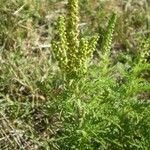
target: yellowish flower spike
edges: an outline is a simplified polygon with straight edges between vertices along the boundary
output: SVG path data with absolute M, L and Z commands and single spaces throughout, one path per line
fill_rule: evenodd
M 68 12 L 66 18 L 62 17 L 63 16 L 59 17 L 58 21 L 58 25 L 59 39 L 58 41 L 54 40 L 53 39 L 52 45 L 53 51 L 58 62 L 59 67 L 66 80 L 76 79 L 81 77 L 86 73 L 88 68 L 87 63 L 88 60 L 91 56 L 96 47 L 96 45 L 98 40 L 98 36 L 95 36 L 89 40 L 90 39 L 85 38 L 85 37 L 80 39 L 79 36 L 80 31 L 79 30 L 79 15 L 78 0 L 68 0 Z
M 114 14 L 113 13 L 112 17 L 111 17 L 107 27 L 106 33 L 104 35 L 104 41 L 103 39 L 101 49 L 104 55 L 105 53 L 106 55 L 109 54 L 111 47 L 112 40 L 114 29 L 116 22 L 116 15 Z
M 148 58 L 150 54 L 149 49 L 150 51 L 150 38 L 149 36 L 146 40 L 145 39 L 143 43 L 142 41 L 143 46 L 142 47 L 142 51 L 140 53 L 140 58 L 139 58 L 141 63 L 143 63 L 147 62 L 147 58 Z

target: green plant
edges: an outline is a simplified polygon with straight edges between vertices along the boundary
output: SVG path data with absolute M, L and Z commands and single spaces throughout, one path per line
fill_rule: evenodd
M 150 99 L 143 100 L 141 96 L 143 92 L 150 92 L 150 84 L 143 76 L 144 72 L 149 70 L 149 64 L 146 60 L 146 55 L 142 54 L 142 58 L 139 57 L 140 54 L 135 57 L 137 58 L 131 58 L 130 56 L 126 56 L 126 63 L 131 66 L 127 68 L 126 64 L 120 63 L 113 65 L 108 65 L 105 71 L 101 66 L 97 67 L 95 66 L 89 69 L 88 76 L 85 80 L 80 81 L 80 91 L 78 94 L 64 100 L 61 105 L 62 109 L 62 116 L 61 114 L 64 129 L 61 134 L 59 138 L 59 145 L 58 143 L 60 149 L 68 149 L 91 150 L 100 149 L 107 150 L 109 149 L 114 150 L 127 149 L 131 150 L 136 149 L 149 149 L 150 147 L 149 141 L 150 141 L 150 123 L 149 117 L 150 113 L 149 108 L 150 108 L 149 101 Z M 149 50 L 149 46 L 144 44 L 143 50 L 141 47 L 141 51 L 145 52 Z M 147 43 L 147 39 L 146 41 L 143 43 Z
M 78 5 L 78 0 L 69 0 L 68 3 L 68 13 L 67 18 L 64 18 L 63 16 L 59 18 L 58 22 L 59 40 L 54 39 L 52 43 L 55 56 L 61 71 L 64 77 L 67 82 L 71 79 L 75 79 L 79 78 L 84 75 L 87 71 L 87 62 L 95 49 L 98 38 L 99 37 L 95 35 L 95 36 L 89 39 L 85 37 L 80 38 L 79 29 L 79 17 L 78 12 L 79 14 Z
M 113 13 L 108 23 L 108 25 L 105 32 L 103 34 L 103 39 L 101 40 L 100 47 L 100 53 L 99 51 L 100 58 L 102 58 L 101 64 L 100 64 L 103 69 L 103 73 L 107 73 L 108 69 L 108 66 L 112 63 L 110 62 L 111 60 L 110 61 L 111 56 L 110 58 L 111 52 L 111 47 L 113 35 L 114 30 L 116 23 L 116 15 L 114 14 Z
M 68 14 L 65 17 L 61 16 L 58 21 L 59 36 L 54 39 L 52 43 L 55 56 L 59 66 L 60 71 L 58 71 L 56 64 L 46 43 L 49 43 L 49 37 L 47 41 L 40 33 L 45 33 L 48 29 L 47 25 L 51 26 L 48 17 L 52 16 L 49 6 L 54 5 L 57 1 L 57 6 L 61 7 L 58 0 L 49 1 L 45 0 L 41 1 L 33 0 L 26 1 L 22 0 L 17 0 L 9 1 L 1 0 L 0 5 L 1 20 L 0 25 L 1 29 L 0 38 L 0 127 L 0 150 L 17 150 L 21 149 L 32 150 L 64 150 L 70 149 L 83 150 L 149 150 L 150 148 L 150 88 L 149 71 L 150 67 L 149 60 L 150 39 L 148 37 L 148 32 L 144 30 L 145 10 L 138 4 L 138 10 L 134 4 L 142 3 L 136 2 L 121 1 L 111 0 L 115 4 L 110 7 L 110 1 L 86 0 L 81 0 L 82 8 L 81 13 L 84 13 L 81 18 L 81 27 L 79 22 L 77 1 L 69 1 L 70 5 Z M 122 24 L 118 20 L 114 14 L 108 21 L 108 26 L 104 27 L 109 13 L 111 12 L 110 8 L 116 9 L 116 6 L 120 6 L 120 12 L 117 11 L 117 18 L 120 14 L 120 20 L 124 15 Z M 97 42 L 97 35 L 92 38 L 86 35 L 91 35 L 97 24 L 102 30 L 100 38 Z M 75 91 L 75 86 L 66 86 L 65 91 L 62 85 L 65 79 L 65 84 L 74 80 L 79 89 Z M 119 45 L 120 50 L 116 48 L 116 44 L 123 44 L 129 48 L 128 52 L 120 51 L 124 47 Z M 122 11 L 122 4 L 131 4 L 129 9 L 126 13 Z M 94 12 L 91 5 L 92 3 L 97 6 L 97 2 L 100 2 L 100 12 L 98 9 Z M 90 60 L 94 49 L 99 53 L 99 57 L 94 58 Z M 125 41 L 136 44 L 133 50 Z M 119 33 L 116 38 L 112 36 L 114 30 Z M 137 9 L 135 13 L 127 13 L 131 10 Z M 130 52 L 137 48 L 136 54 Z M 88 19 L 93 16 L 94 22 Z M 89 5 L 84 6 L 86 1 Z M 138 12 L 142 9 L 142 14 Z M 132 29 L 131 35 L 128 35 Z M 92 22 L 95 26 L 91 26 Z M 142 37 L 138 35 L 142 33 Z M 97 48 L 94 47 L 97 43 Z M 114 57 L 114 50 L 116 56 Z

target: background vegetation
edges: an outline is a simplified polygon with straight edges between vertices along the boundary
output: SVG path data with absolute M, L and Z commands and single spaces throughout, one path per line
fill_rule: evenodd
M 79 21 L 80 37 L 89 39 L 94 35 L 100 36 L 93 51 L 92 59 L 88 60 L 88 68 L 86 74 L 80 78 L 71 80 L 70 78 L 64 80 L 62 71 L 55 53 L 51 45 L 52 41 L 58 41 L 59 39 L 57 20 L 60 15 L 67 13 L 67 1 L 63 0 L 0 0 L 0 149 L 5 150 L 13 149 L 16 150 L 48 150 L 62 149 L 66 150 L 70 149 L 83 150 L 149 150 L 150 148 L 150 60 L 149 54 L 150 48 L 150 5 L 148 0 L 80 0 L 79 3 L 80 23 Z M 111 19 L 114 12 L 117 19 L 115 25 L 113 37 L 108 33 Z

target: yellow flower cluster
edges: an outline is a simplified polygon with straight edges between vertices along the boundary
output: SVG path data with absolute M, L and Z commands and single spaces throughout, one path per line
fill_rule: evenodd
M 150 38 L 149 36 L 146 40 L 145 38 L 143 43 L 142 41 L 143 46 L 142 47 L 142 51 L 140 53 L 140 62 L 143 63 L 147 62 L 148 57 L 150 56 L 150 51 L 149 53 L 150 47 Z
M 79 38 L 79 17 L 78 0 L 68 0 L 68 13 L 66 18 L 64 17 L 60 17 L 58 20 L 58 21 L 59 41 L 54 40 L 52 43 L 54 53 L 58 62 L 59 67 L 61 71 L 67 80 L 70 79 L 80 78 L 82 76 L 86 73 L 87 69 L 87 62 L 90 57 L 95 49 L 98 40 L 98 36 L 97 35 L 91 38 L 92 39 L 83 38 Z
M 113 34 L 116 22 L 116 16 L 117 15 L 113 14 L 112 17 L 111 17 L 107 27 L 106 33 L 104 35 L 104 41 L 103 39 L 101 49 L 103 53 L 103 57 L 109 57 L 111 46 Z

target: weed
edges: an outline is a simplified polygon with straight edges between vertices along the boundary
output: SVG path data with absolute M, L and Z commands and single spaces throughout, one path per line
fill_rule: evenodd
M 52 15 L 50 9 L 58 7 L 61 11 L 65 3 L 58 1 L 21 1 L 15 0 L 10 2 L 2 0 L 0 3 L 0 12 L 1 16 L 0 27 L 1 28 L 0 35 L 0 149 L 5 150 L 13 149 L 34 150 L 61 149 L 65 150 L 69 149 L 88 150 L 102 149 L 103 150 L 146 150 L 150 149 L 150 96 L 149 71 L 150 67 L 149 60 L 150 38 L 149 38 L 147 17 L 148 11 L 148 4 L 144 10 L 145 1 L 116 1 L 100 1 L 82 0 L 79 2 L 81 9 L 79 10 L 78 0 L 69 0 L 66 14 L 61 15 L 57 22 L 57 28 L 55 28 L 55 23 L 51 23 L 56 19 L 49 19 Z M 116 15 L 112 14 L 109 18 L 113 6 Z M 56 32 L 56 38 L 51 34 Z M 49 43 L 52 38 L 52 48 Z M 79 11 L 82 15 L 79 20 Z

